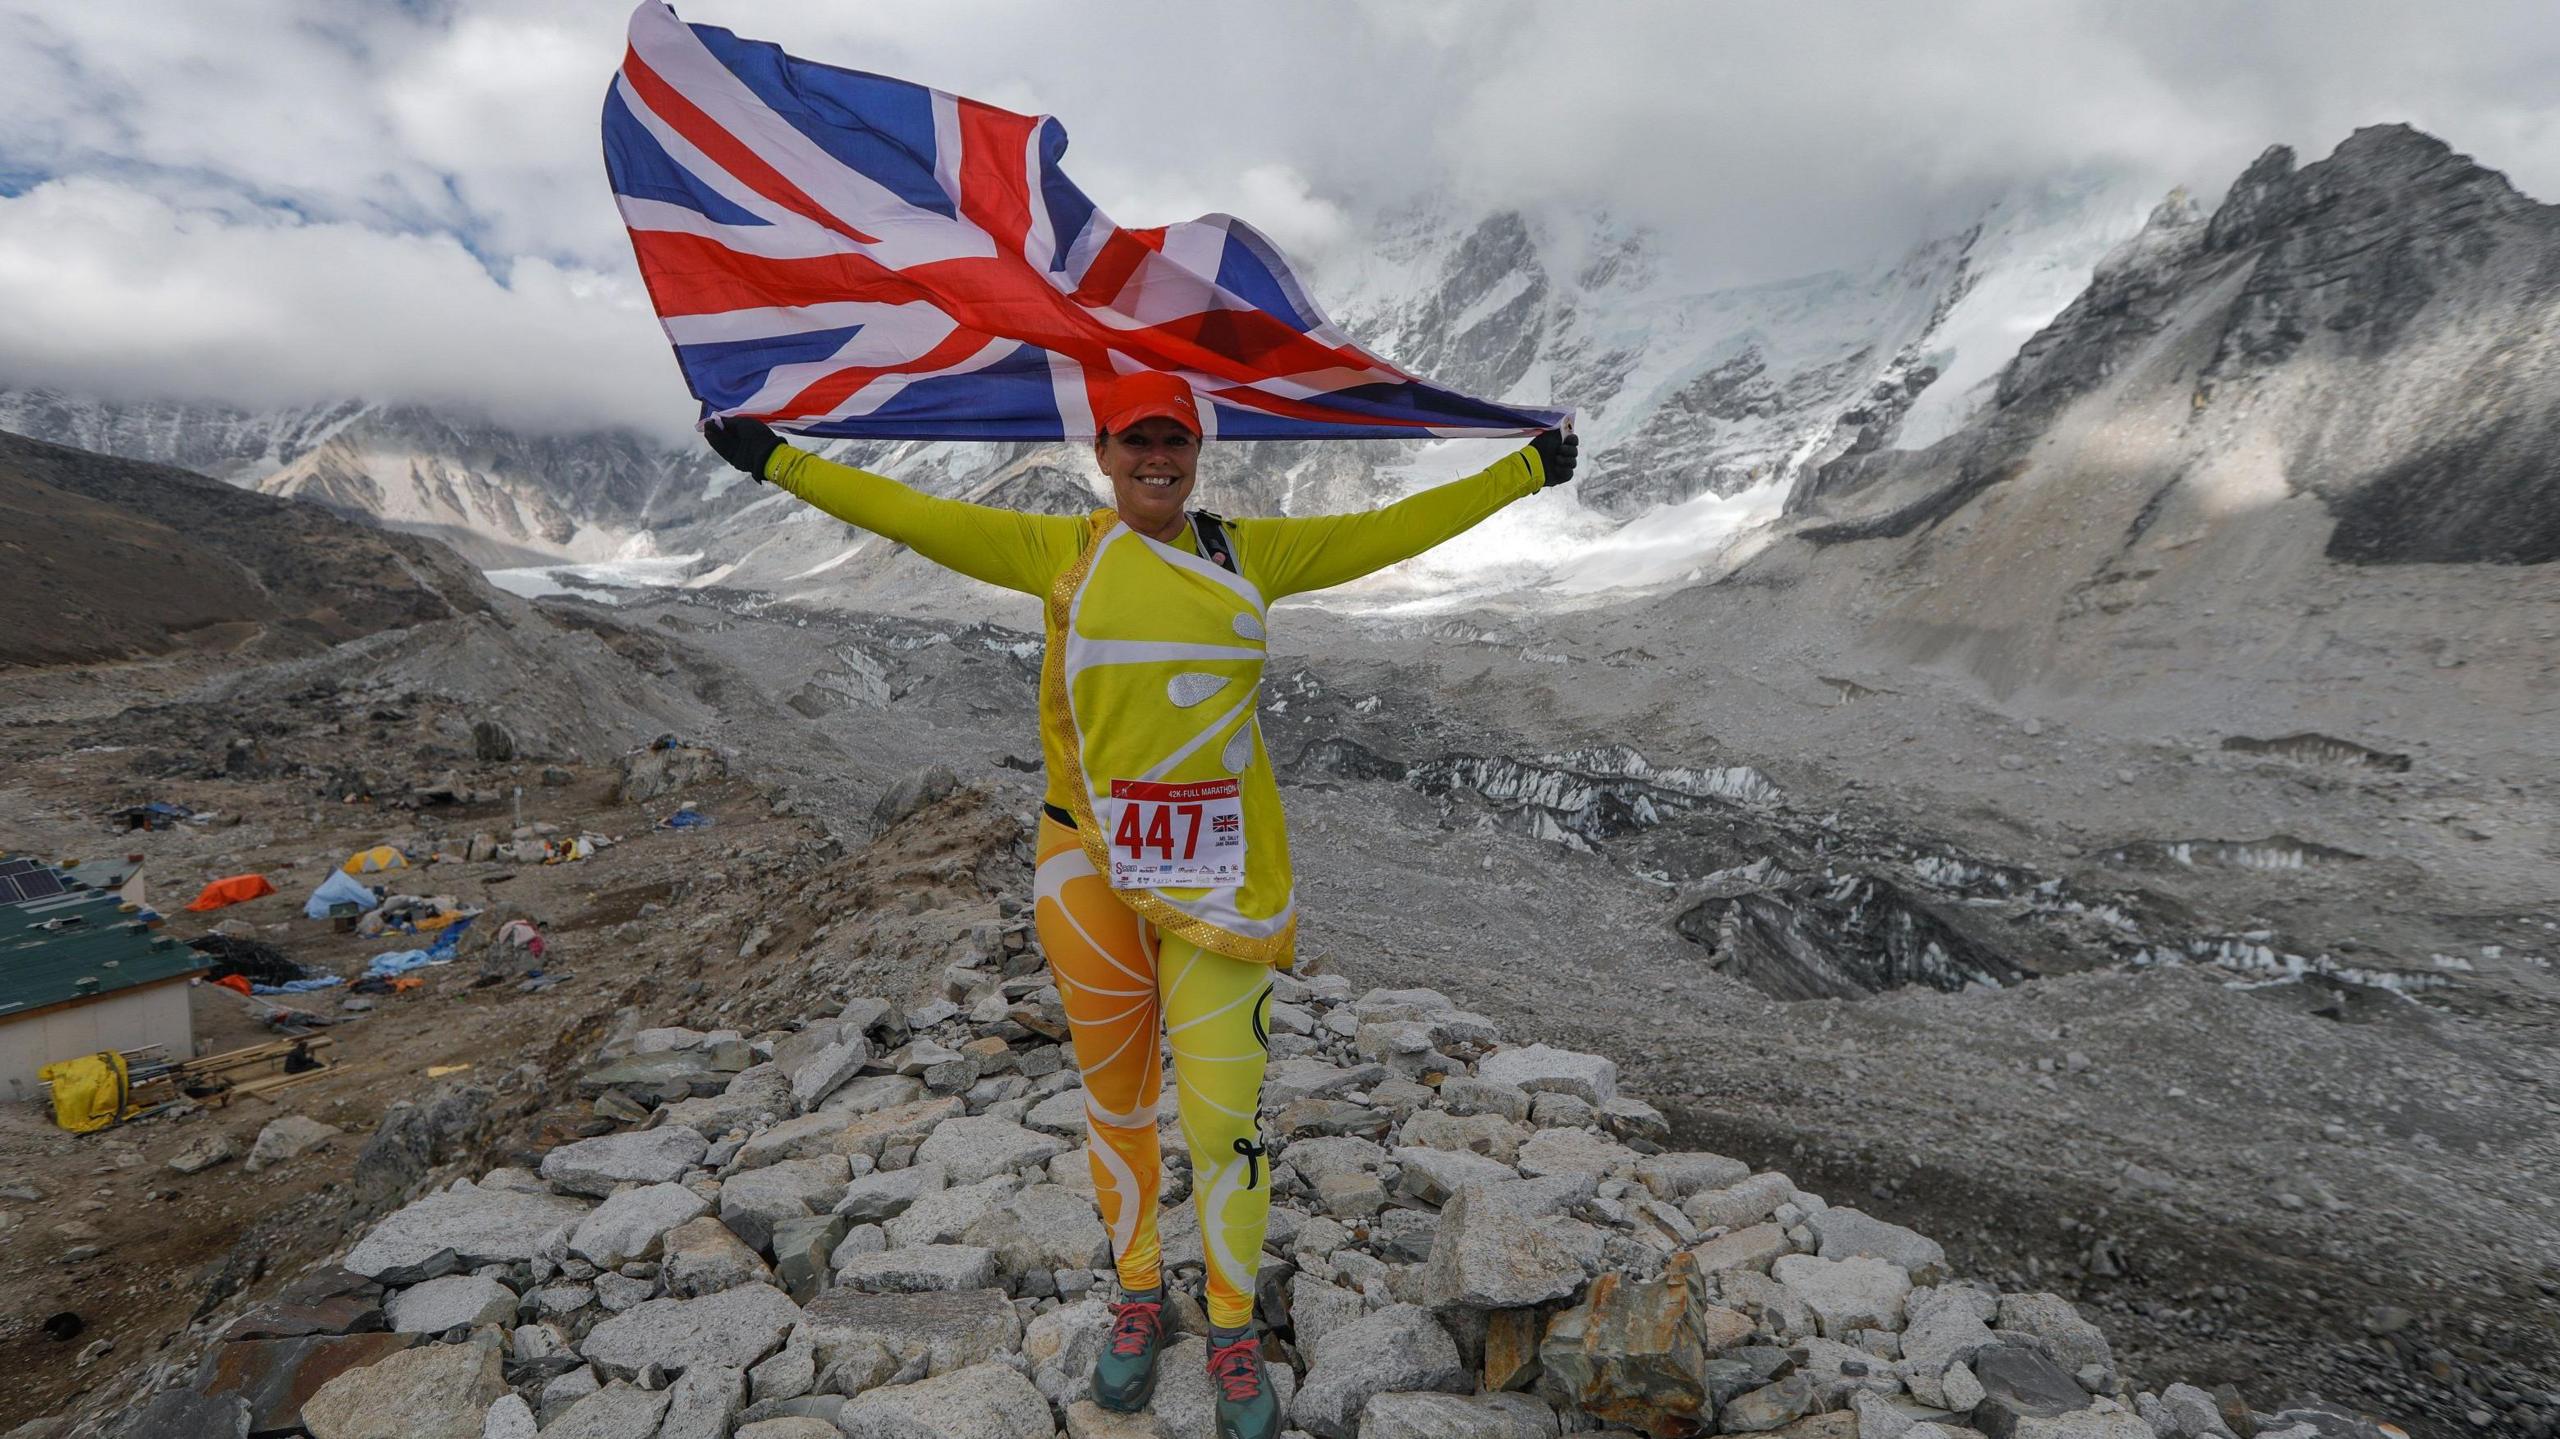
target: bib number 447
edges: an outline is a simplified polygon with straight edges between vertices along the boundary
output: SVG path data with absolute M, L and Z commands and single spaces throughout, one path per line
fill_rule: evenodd
M 1109 881 L 1113 888 L 1226 887 L 1243 883 L 1245 850 L 1239 780 L 1231 778 L 1184 784 L 1113 780 L 1106 824 L 1112 865 Z

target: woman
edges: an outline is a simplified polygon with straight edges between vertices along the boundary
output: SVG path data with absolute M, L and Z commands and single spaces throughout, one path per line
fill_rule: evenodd
M 1067 1013 L 1086 1092 L 1092 1172 L 1122 1291 L 1093 1381 L 1096 1403 L 1123 1412 L 1144 1408 L 1153 1391 L 1164 1301 L 1158 1244 L 1160 1029 L 1170 1036 L 1206 1259 L 1211 1373 L 1223 1439 L 1272 1439 L 1281 1425 L 1259 1358 L 1251 1313 L 1270 1196 L 1256 1119 L 1265 1058 L 1271 966 L 1291 964 L 1296 918 L 1281 806 L 1254 718 L 1271 600 L 1351 581 L 1456 536 L 1507 503 L 1572 478 L 1577 441 L 1554 430 L 1485 471 L 1366 513 L 1226 522 L 1184 508 L 1195 484 L 1201 429 L 1193 397 L 1179 377 L 1142 372 L 1117 378 L 1102 397 L 1094 459 L 1111 484 L 1114 507 L 1085 516 L 1035 515 L 940 499 L 790 447 L 757 421 L 713 422 L 705 436 L 729 464 L 965 575 L 1045 599 L 1047 645 L 1039 699 L 1048 787 L 1036 850 L 1035 925 Z

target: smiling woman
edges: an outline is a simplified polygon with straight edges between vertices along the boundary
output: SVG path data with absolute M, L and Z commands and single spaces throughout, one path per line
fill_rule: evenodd
M 1256 717 L 1272 600 L 1353 580 L 1443 542 L 1511 502 L 1572 478 L 1577 442 L 1554 430 L 1484 471 L 1366 513 L 1234 521 L 1186 508 L 1197 482 L 1203 428 L 1192 389 L 1178 376 L 1145 372 L 1112 378 L 1095 397 L 1095 459 L 1115 502 L 1086 516 L 1030 515 L 943 499 L 791 448 L 759 421 L 712 421 L 705 436 L 730 464 L 962 573 L 1048 601 L 1040 701 L 1047 788 L 1037 847 L 1034 921 L 1064 1005 L 1086 1090 L 1092 1174 L 1123 1291 L 1095 1378 L 1096 1402 L 1123 1411 L 1144 1407 L 1153 1390 L 1164 1300 L 1156 1217 L 1161 1034 L 1169 1034 L 1206 1260 L 1213 1375 L 1222 1435 L 1268 1439 L 1279 1420 L 1255 1347 L 1251 1308 L 1270 1195 L 1257 1124 L 1273 968 L 1292 964 L 1297 918 L 1284 815 Z

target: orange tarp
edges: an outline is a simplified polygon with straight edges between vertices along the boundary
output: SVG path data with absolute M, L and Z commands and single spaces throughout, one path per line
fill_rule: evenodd
M 262 874 L 245 874 L 218 879 L 206 885 L 196 898 L 185 907 L 190 912 L 208 911 L 275 893 L 275 888 Z

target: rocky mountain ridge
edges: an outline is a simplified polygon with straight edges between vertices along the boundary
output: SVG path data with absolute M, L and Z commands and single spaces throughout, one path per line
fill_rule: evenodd
M 2096 257 L 2139 218 L 2118 188 L 2087 182 L 2020 192 L 1966 226 L 1873 269 L 1731 288 L 1682 281 L 1662 241 L 1600 219 L 1464 214 L 1430 203 L 1382 221 L 1375 245 L 1322 281 L 1342 322 L 1402 364 L 1470 390 L 1577 407 L 1590 458 L 1583 501 L 1612 522 L 1689 498 L 1787 482 L 1812 463 L 1889 440 L 1906 408 L 1926 398 L 1934 428 L 1982 401 L 1978 385 L 2031 325 L 2065 302 Z M 202 402 L 112 402 L 23 388 L 0 392 L 0 429 L 188 469 L 442 538 L 486 567 L 697 554 L 696 573 L 727 566 L 730 582 L 824 591 L 801 573 L 835 555 L 792 510 L 767 510 L 701 449 L 622 431 L 519 432 L 420 406 L 345 400 L 263 411 Z M 1371 506 L 1452 471 L 1432 446 L 1243 443 L 1220 453 L 1218 503 L 1234 513 L 1299 513 Z M 829 446 L 829 452 L 940 492 L 1052 510 L 1091 503 L 1090 462 L 1072 446 L 873 443 Z M 1998 324 L 1966 323 L 1967 301 L 2003 311 Z

